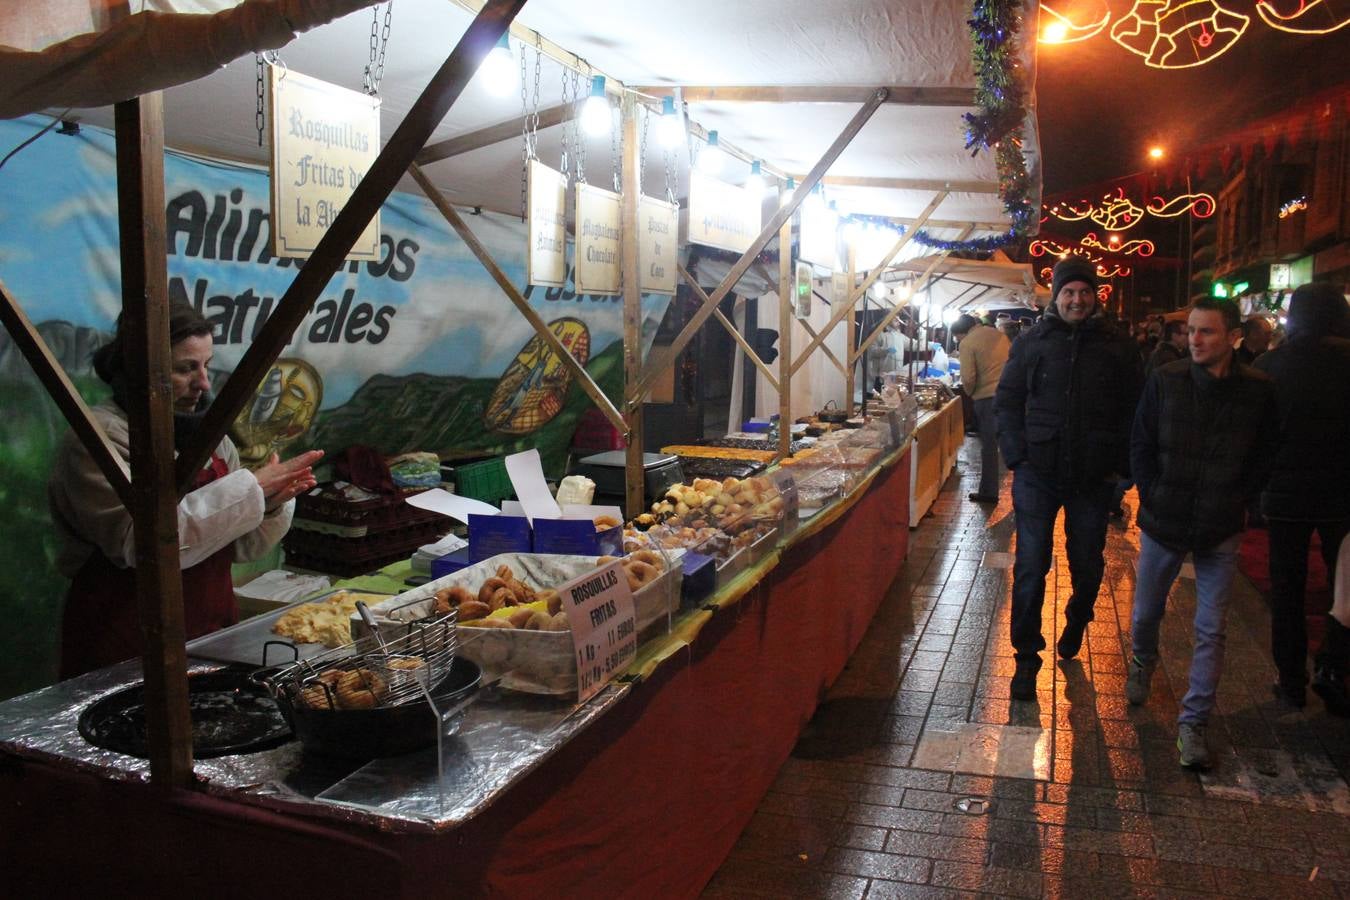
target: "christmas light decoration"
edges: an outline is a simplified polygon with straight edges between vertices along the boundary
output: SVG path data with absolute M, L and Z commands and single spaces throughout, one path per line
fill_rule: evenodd
M 1096 271 L 1099 278 L 1126 277 L 1132 273 L 1132 269 L 1127 266 L 1122 266 L 1118 264 L 1108 264 L 1098 263 L 1096 267 Z
M 1190 212 L 1195 218 L 1207 218 L 1213 215 L 1217 205 L 1212 195 L 1205 193 L 1187 193 L 1165 201 L 1162 197 L 1154 197 L 1143 209 L 1125 196 L 1123 188 L 1117 188 L 1115 193 L 1105 194 L 1100 204 L 1094 204 L 1088 201 L 1063 201 L 1044 207 L 1045 215 L 1041 220 L 1042 224 L 1052 218 L 1065 222 L 1089 220 L 1110 231 L 1123 231 L 1136 225 L 1148 215 L 1170 218 Z
M 1174 5 L 1170 0 L 1137 0 L 1130 12 L 1115 23 L 1110 32 L 1112 39 L 1124 48 L 1145 58 L 1145 65 L 1160 69 L 1177 69 L 1193 67 L 1213 61 L 1233 46 L 1250 24 L 1250 17 L 1226 8 L 1214 0 L 1185 0 Z
M 1095 232 L 1090 232 L 1080 240 L 1080 246 L 1091 249 L 1096 249 L 1111 253 L 1126 255 L 1152 256 L 1157 248 L 1151 240 L 1133 240 L 1121 242 L 1118 236 L 1112 235 L 1108 244 L 1101 243 Z
M 1040 42 L 1057 44 L 1078 42 L 1095 36 L 1105 29 L 1110 20 L 1110 11 L 1103 0 L 1098 0 L 1097 7 L 1101 12 L 1100 18 L 1094 21 L 1077 24 L 1068 16 L 1061 13 L 1044 3 L 1039 6 L 1044 25 L 1041 30 Z
M 1216 210 L 1216 204 L 1212 195 L 1205 193 L 1181 194 L 1169 201 L 1157 196 L 1147 204 L 1146 209 L 1151 215 L 1169 218 L 1178 216 L 1189 212 L 1196 218 L 1210 218 Z
M 1114 286 L 1110 284 L 1104 284 L 1098 286 L 1097 293 L 1099 301 L 1103 303 L 1107 303 L 1114 290 Z
M 1275 0 L 1259 0 L 1256 10 L 1261 19 L 1268 25 L 1279 30 L 1295 34 L 1318 35 L 1330 33 L 1350 24 L 1350 14 L 1345 15 L 1338 20 L 1328 1 L 1324 6 L 1324 0 L 1294 0 L 1297 4 L 1297 8 L 1287 14 L 1280 13 Z M 1278 5 L 1285 6 L 1290 5 L 1287 0 Z
M 1284 203 L 1279 210 L 1279 218 L 1284 219 L 1298 212 L 1306 210 L 1308 207 L 1307 197 L 1301 196 Z

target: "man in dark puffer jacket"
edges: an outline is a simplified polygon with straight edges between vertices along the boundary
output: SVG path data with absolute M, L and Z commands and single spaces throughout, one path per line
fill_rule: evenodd
M 1132 341 L 1109 327 L 1097 303 L 1097 276 L 1092 264 L 1075 256 L 1057 263 L 1052 274 L 1052 301 L 1041 321 L 1013 344 L 995 396 L 1000 446 L 1007 466 L 1014 470 L 1013 497 L 1017 533 L 1012 602 L 1011 640 L 1016 654 L 1016 671 L 1010 688 L 1013 700 L 1034 700 L 1044 641 L 1042 624 L 1045 578 L 1050 566 L 1055 518 L 1061 506 L 1065 511 L 1066 548 L 1074 593 L 1065 607 L 1065 627 L 1057 646 L 1060 656 L 1071 659 L 1078 651 L 1101 583 L 1108 507 L 1115 483 L 1128 474 L 1128 434 L 1140 386 L 1140 359 Z
M 1222 670 L 1225 615 L 1248 503 L 1259 492 L 1278 441 L 1274 386 L 1266 375 L 1236 362 L 1233 347 L 1242 327 L 1234 304 L 1202 299 L 1194 305 L 1188 320 L 1191 359 L 1170 363 L 1154 371 L 1147 382 L 1135 417 L 1131 443 L 1132 471 L 1139 488 L 1141 507 L 1138 520 L 1141 530 L 1132 624 L 1133 655 L 1129 661 L 1126 692 L 1131 704 L 1145 703 L 1158 657 L 1158 635 L 1168 593 L 1188 552 L 1192 553 L 1196 580 L 1196 609 L 1189 686 L 1180 712 L 1178 746 L 1183 767 L 1206 768 L 1210 762 L 1205 730 Z
M 1270 375 L 1275 383 L 1282 441 L 1260 502 L 1269 528 L 1273 656 L 1280 676 L 1275 688 L 1277 695 L 1297 708 L 1305 705 L 1307 638 L 1304 598 L 1311 533 L 1317 530 L 1330 581 L 1334 584 L 1338 549 L 1350 526 L 1350 377 L 1350 307 L 1339 289 L 1324 282 L 1297 287 L 1289 303 L 1288 338 L 1280 347 L 1259 357 L 1254 366 Z M 1333 715 L 1350 716 L 1350 699 L 1343 684 L 1350 652 L 1350 634 L 1333 616 L 1327 616 L 1325 635 L 1315 663 L 1313 686 Z

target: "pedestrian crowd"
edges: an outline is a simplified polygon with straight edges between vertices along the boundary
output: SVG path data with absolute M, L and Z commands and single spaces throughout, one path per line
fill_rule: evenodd
M 1180 764 L 1205 769 L 1211 764 L 1206 732 L 1223 666 L 1225 618 L 1244 530 L 1258 521 L 1268 529 L 1272 624 L 1271 649 L 1279 679 L 1271 687 L 1278 702 L 1302 709 L 1310 685 L 1332 715 L 1350 716 L 1350 696 L 1344 687 L 1350 660 L 1350 538 L 1350 310 L 1342 291 L 1328 283 L 1312 282 L 1293 291 L 1283 332 L 1261 315 L 1243 321 L 1234 302 L 1207 298 L 1194 303 L 1184 321 L 1158 318 L 1128 334 L 1103 310 L 1094 266 L 1071 257 L 1053 268 L 1050 302 L 1042 317 L 1009 340 L 1010 324 L 961 316 L 950 328 L 959 345 L 963 390 L 972 397 L 981 445 L 981 478 L 973 502 L 997 502 L 1002 464 L 1011 470 L 1016 536 L 1010 635 L 1016 663 L 1011 698 L 1034 702 L 1045 642 L 1041 626 L 1046 577 L 1051 565 L 1055 521 L 1062 508 L 1071 590 L 1055 652 L 1066 660 L 1079 653 L 1103 576 L 1108 518 L 1122 515 L 1121 498 L 1131 485 L 1138 490 L 1139 542 L 1126 692 L 1130 704 L 1146 703 L 1159 657 L 1158 637 L 1169 593 L 1188 555 L 1194 567 L 1196 607 L 1189 681 L 1177 721 Z M 1309 678 L 1305 596 L 1312 535 L 1316 534 L 1336 597 Z

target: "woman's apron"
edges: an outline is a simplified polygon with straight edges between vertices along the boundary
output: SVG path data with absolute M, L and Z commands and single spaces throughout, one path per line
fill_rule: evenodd
M 97 549 L 74 577 L 67 595 L 62 626 L 61 679 L 65 679 L 143 654 L 136 588 L 136 569 L 117 566 Z M 181 572 L 186 638 L 192 639 L 237 622 L 237 608 L 231 576 L 233 542 L 213 555 Z M 224 461 L 214 454 L 208 467 L 197 473 L 194 490 L 230 473 Z

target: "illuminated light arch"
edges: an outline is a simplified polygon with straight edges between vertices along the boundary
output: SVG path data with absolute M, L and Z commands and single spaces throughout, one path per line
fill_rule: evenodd
M 1112 263 L 1110 264 L 1098 263 L 1096 267 L 1097 274 L 1099 278 L 1124 277 L 1128 276 L 1133 272 L 1130 267 Z
M 1143 257 L 1152 256 L 1157 248 L 1150 239 L 1124 241 L 1117 244 L 1103 244 L 1094 232 L 1090 232 L 1080 240 L 1080 246 L 1123 255 L 1137 255 Z
M 1250 17 L 1226 8 L 1214 0 L 1188 0 L 1165 10 L 1157 18 L 1157 34 L 1146 59 L 1146 66 L 1162 69 L 1178 69 L 1194 67 L 1211 62 L 1229 50 L 1243 34 L 1250 23 Z
M 1118 188 L 1117 196 L 1106 195 L 1101 203 L 1090 216 L 1091 220 L 1102 227 L 1112 231 L 1121 231 L 1132 227 L 1142 220 L 1145 211 L 1124 196 L 1123 188 Z
M 1181 194 L 1168 201 L 1157 195 L 1147 204 L 1147 210 L 1150 214 L 1161 217 L 1175 217 L 1190 212 L 1195 218 L 1208 218 L 1214 214 L 1216 206 L 1213 196 L 1206 193 Z
M 1103 303 L 1107 303 L 1113 292 L 1114 286 L 1110 284 L 1104 284 L 1098 286 L 1097 293 L 1098 299 Z
M 1278 30 L 1296 34 L 1313 35 L 1327 34 L 1336 31 L 1350 23 L 1350 11 L 1342 16 L 1339 21 L 1335 21 L 1337 13 L 1332 9 L 1332 0 L 1297 0 L 1298 8 L 1286 15 L 1280 12 L 1274 0 L 1259 0 L 1256 10 L 1261 19 L 1268 25 Z M 1303 21 L 1315 9 L 1320 10 L 1319 15 L 1326 13 L 1334 23 L 1329 25 L 1314 25 Z
M 1167 8 L 1168 0 L 1136 0 L 1129 13 L 1117 20 L 1110 30 L 1110 38 L 1127 50 L 1145 58 L 1149 56 L 1150 50 L 1157 37 L 1157 24 L 1159 16 Z
M 1040 11 L 1043 16 L 1041 26 L 1041 41 L 1045 43 L 1060 44 L 1079 42 L 1095 36 L 1105 29 L 1111 18 L 1110 11 L 1104 0 L 1098 0 L 1097 4 L 1101 11 L 1101 17 L 1097 21 L 1077 24 L 1068 16 L 1059 12 L 1044 3 L 1040 3 Z M 1051 20 L 1047 23 L 1044 18 L 1048 15 Z

